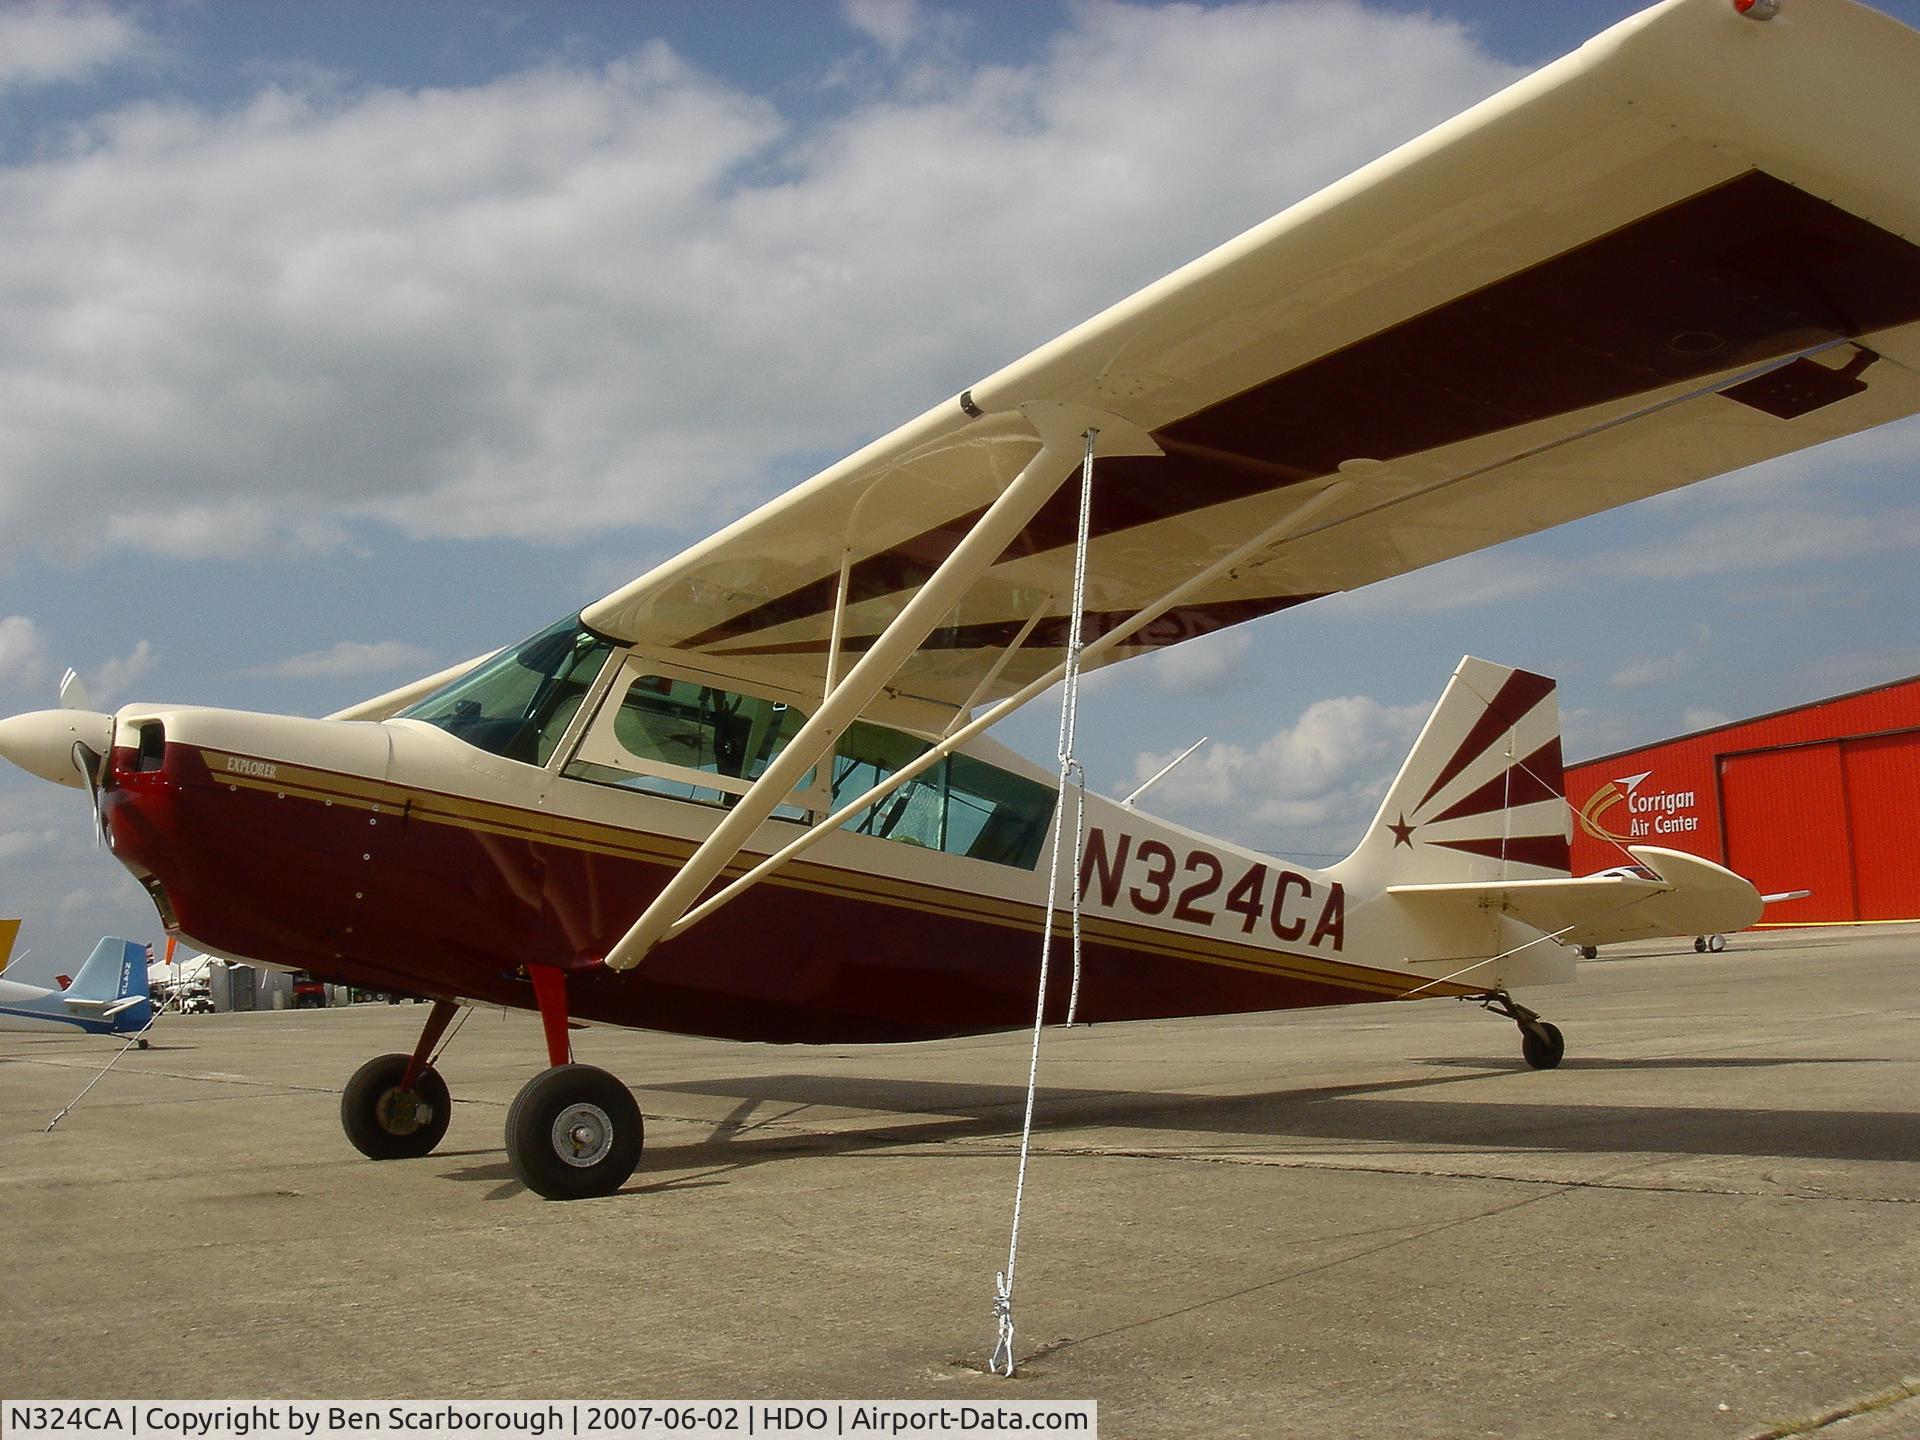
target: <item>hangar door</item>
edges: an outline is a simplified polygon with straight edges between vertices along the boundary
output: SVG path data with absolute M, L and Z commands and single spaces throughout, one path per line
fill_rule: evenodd
M 1864 920 L 1920 918 L 1920 838 L 1915 825 L 1920 813 L 1920 731 L 1848 740 L 1840 743 L 1848 798 L 1858 916 Z
M 1766 921 L 1890 920 L 1920 917 L 1920 849 L 1915 840 L 1915 816 L 1920 814 L 1920 731 L 1725 756 L 1719 761 L 1728 866 L 1752 880 L 1762 893 L 1811 888 L 1809 898 L 1768 906 Z
M 1749 879 L 1764 894 L 1809 888 L 1813 893 L 1805 899 L 1768 905 L 1762 918 L 1769 922 L 1805 922 L 1855 919 L 1853 880 L 1839 744 L 1830 743 L 1725 756 L 1719 764 L 1728 867 Z

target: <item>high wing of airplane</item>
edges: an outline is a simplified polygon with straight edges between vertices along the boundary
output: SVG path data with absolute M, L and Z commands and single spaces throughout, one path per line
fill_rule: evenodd
M 436 1001 L 414 1052 L 373 1059 L 347 1085 L 341 1116 L 352 1143 L 373 1157 L 427 1154 L 445 1132 L 450 1101 L 433 1052 L 462 1003 L 537 1009 L 550 1061 L 508 1112 L 507 1153 L 528 1186 L 552 1198 L 607 1193 L 638 1163 L 644 1124 L 624 1084 L 570 1058 L 571 1018 L 764 1041 L 902 1041 L 1027 1024 L 1050 882 L 1046 837 L 1063 815 L 1053 779 L 984 738 L 986 728 L 1061 679 L 1076 619 L 1093 668 L 1920 411 L 1919 35 L 1850 0 L 1668 0 L 998 371 L 697 546 L 523 642 L 324 720 L 150 704 L 41 712 L 0 722 L 0 753 L 47 779 L 89 790 L 104 832 L 174 933 L 203 950 Z M 1518 1022 L 1529 1064 L 1557 1064 L 1565 1041 L 1509 990 L 1572 975 L 1557 929 L 1651 900 L 1643 886 L 1571 882 L 1554 685 L 1543 676 L 1465 660 L 1358 850 L 1315 871 L 1091 799 L 1083 847 L 1062 866 L 1087 910 L 1082 972 L 1045 997 L 1045 1016 L 1103 1021 L 1448 995 L 1476 998 Z M 1673 871 L 1669 893 L 1707 878 Z
M 136 942 L 110 937 L 100 940 L 67 988 L 49 989 L 0 978 L 0 1031 L 60 1031 L 133 1036 L 142 1035 L 153 1019 L 147 983 L 148 948 Z M 140 1038 L 140 1047 L 147 1048 L 147 1040 Z

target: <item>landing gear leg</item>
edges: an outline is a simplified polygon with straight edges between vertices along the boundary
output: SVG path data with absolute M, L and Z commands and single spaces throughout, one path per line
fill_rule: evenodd
M 1481 1002 L 1483 1007 L 1514 1020 L 1521 1032 L 1523 1058 L 1529 1067 L 1537 1070 L 1555 1068 L 1561 1061 L 1565 1052 L 1564 1037 L 1557 1026 L 1542 1019 L 1537 1013 L 1515 1002 L 1509 993 L 1503 990 L 1488 992 Z
M 622 1186 L 636 1168 L 644 1145 L 644 1123 L 631 1093 L 616 1077 L 595 1067 L 570 1063 L 564 973 L 554 967 L 529 966 L 543 1025 L 550 1067 L 527 1083 L 513 1101 L 506 1120 L 506 1148 L 513 1170 L 527 1187 L 547 1199 L 576 1199 L 611 1194 Z
M 378 1056 L 364 1064 L 349 1081 L 341 1097 L 341 1121 L 348 1140 L 370 1159 L 416 1158 L 430 1153 L 444 1136 L 450 1122 L 451 1100 L 447 1085 L 429 1062 L 432 1051 L 459 1007 L 448 1001 L 436 1001 L 413 1053 Z

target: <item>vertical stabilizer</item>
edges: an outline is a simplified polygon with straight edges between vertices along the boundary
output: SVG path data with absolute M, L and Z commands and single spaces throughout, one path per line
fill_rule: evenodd
M 110 937 L 101 939 L 64 994 L 73 1000 L 109 1003 L 132 996 L 147 997 L 147 953 L 144 945 L 123 939 Z
M 12 950 L 17 938 L 18 931 L 22 922 L 18 919 L 0 919 L 0 974 L 4 972 L 11 962 Z
M 1570 818 L 1567 810 L 1555 681 L 1536 674 L 1469 657 L 1461 661 L 1355 853 L 1341 866 L 1356 879 L 1383 885 L 1566 876 L 1570 869 Z

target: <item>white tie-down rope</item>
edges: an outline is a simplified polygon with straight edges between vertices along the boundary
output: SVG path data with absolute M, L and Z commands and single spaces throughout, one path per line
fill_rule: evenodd
M 58 1125 L 80 1102 L 84 1097 L 128 1051 L 141 1044 L 162 1013 L 161 1007 L 152 1006 L 150 1000 L 150 1017 L 146 1025 L 136 1032 L 130 1033 L 125 1043 L 87 1083 L 73 1099 L 50 1120 L 43 1133 L 51 1133 Z
M 1054 815 L 1048 892 L 1042 938 L 1037 997 L 1007 1265 L 996 1274 L 994 1311 L 998 1336 L 989 1369 L 1008 1378 L 1015 1374 L 1013 1300 L 1018 1241 L 1037 1092 L 1037 1073 L 1048 988 L 1054 918 L 1061 875 L 1068 786 L 1075 785 L 1073 880 L 1069 885 L 1074 985 L 1067 1016 L 1070 1024 L 1077 1004 L 1081 964 L 1080 896 L 1077 875 L 1083 838 L 1085 780 L 1083 770 L 1074 753 L 1091 505 L 1093 461 L 1098 430 L 1085 432 L 1071 606 L 1069 613 L 1058 751 L 1059 767 L 1058 793 Z

